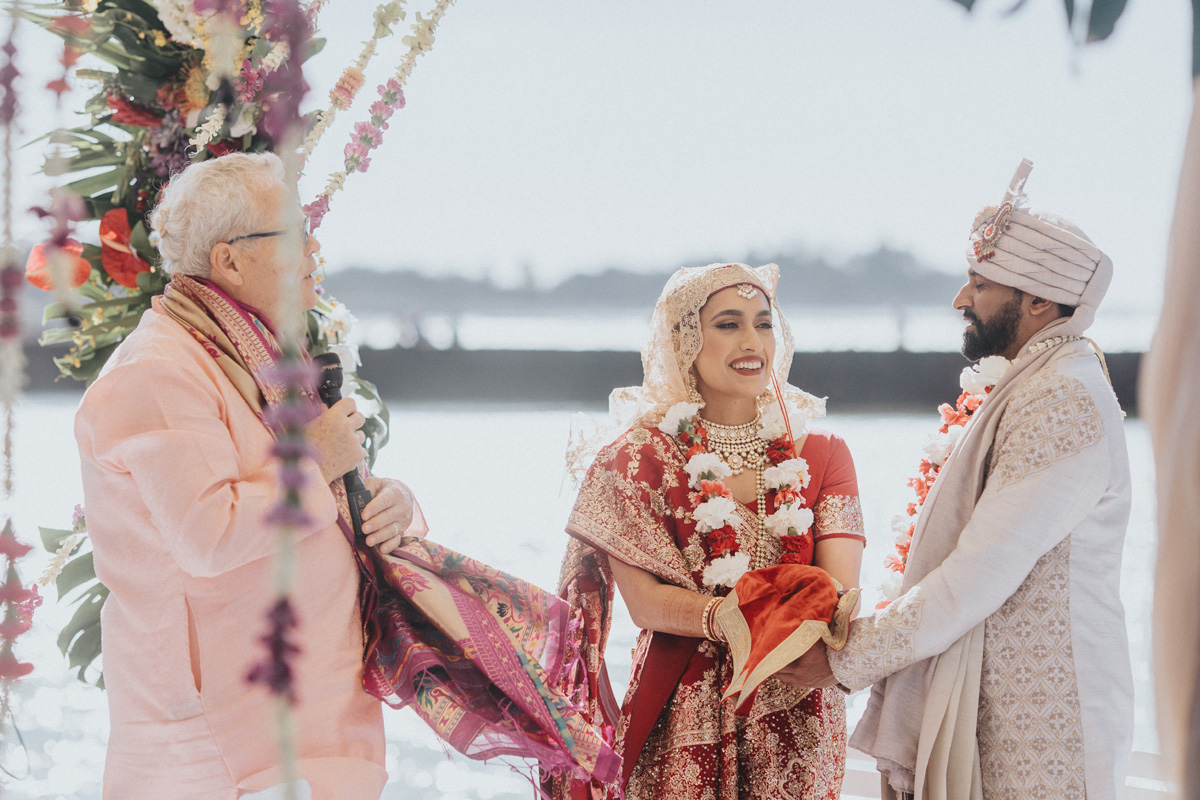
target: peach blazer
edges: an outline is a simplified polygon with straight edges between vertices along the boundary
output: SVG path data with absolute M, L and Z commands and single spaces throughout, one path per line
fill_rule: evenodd
M 263 656 L 264 614 L 272 598 L 275 531 L 262 521 L 280 491 L 271 457 L 272 436 L 202 346 L 181 325 L 154 308 L 116 351 L 85 395 L 74 422 L 97 575 L 111 591 L 103 610 L 103 663 L 111 723 L 104 779 L 104 798 L 235 798 L 279 783 L 272 697 L 244 680 L 251 663 Z M 299 616 L 295 724 L 300 767 L 317 800 L 379 798 L 386 781 L 381 704 L 361 688 L 362 638 L 356 598 L 358 575 L 350 548 L 337 525 L 334 499 L 311 461 L 304 504 L 314 523 L 297 541 L 294 602 Z

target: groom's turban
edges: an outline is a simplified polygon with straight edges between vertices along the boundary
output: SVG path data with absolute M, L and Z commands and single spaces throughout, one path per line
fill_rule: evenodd
M 973 270 L 988 279 L 1050 301 L 1077 307 L 1093 279 L 1101 276 L 1106 288 L 1111 266 L 1109 259 L 1078 227 L 1058 217 L 1029 209 L 1022 189 L 1033 164 L 1025 159 L 1018 169 L 1001 206 L 988 206 L 977 216 L 973 225 L 967 255 L 968 263 Z

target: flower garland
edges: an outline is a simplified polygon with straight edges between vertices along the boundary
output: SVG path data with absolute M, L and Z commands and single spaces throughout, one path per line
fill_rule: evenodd
M 403 87 L 412 71 L 416 58 L 432 48 L 436 28 L 453 0 L 440 0 L 427 18 L 419 12 L 415 14 L 416 21 L 412 26 L 412 33 L 401 40 L 409 49 L 391 79 L 376 87 L 381 99 L 371 106 L 369 121 L 356 123 L 350 141 L 344 149 L 344 168 L 329 175 L 324 191 L 311 203 L 304 206 L 304 210 L 309 219 L 310 231 L 317 230 L 328 210 L 332 196 L 343 188 L 346 179 L 351 173 L 368 171 L 370 162 L 369 153 L 381 145 L 388 120 L 395 111 L 404 107 Z
M 752 558 L 741 550 L 734 526 L 738 519 L 737 502 L 723 480 L 734 472 L 718 455 L 709 451 L 707 433 L 699 417 L 700 404 L 681 402 L 671 406 L 658 426 L 659 430 L 678 441 L 686 456 L 693 516 L 698 531 L 704 534 L 710 561 L 703 571 L 704 584 L 711 588 L 733 588 L 741 576 L 751 568 Z M 762 520 L 764 530 L 779 538 L 783 552 L 780 563 L 800 562 L 805 537 L 809 537 L 814 515 L 799 492 L 811 482 L 807 462 L 795 454 L 794 439 L 789 434 L 790 420 L 786 420 L 776 404 L 765 411 L 757 436 L 767 443 L 766 454 L 770 466 L 763 471 L 764 487 L 774 494 L 766 499 L 776 510 Z M 808 420 L 796 413 L 794 430 L 803 430 Z
M 11 19 L 6 39 L 0 50 L 5 58 L 0 70 L 0 128 L 2 152 L 3 192 L 0 213 L 0 233 L 3 237 L 0 270 L 0 400 L 4 405 L 3 493 L 6 506 L 11 506 L 13 493 L 13 454 L 12 449 L 13 405 L 24 384 L 24 363 L 20 340 L 20 308 L 17 293 L 23 284 L 13 237 L 13 157 L 17 101 L 15 80 L 19 73 L 15 65 L 16 33 L 19 17 L 18 3 L 10 8 Z M 15 682 L 32 671 L 33 665 L 19 660 L 14 652 L 15 641 L 31 627 L 33 610 L 41 601 L 35 589 L 24 587 L 16 565 L 32 548 L 17 540 L 12 519 L 9 515 L 0 531 L 0 553 L 5 563 L 0 598 L 3 614 L 0 624 L 0 728 L 6 726 L 10 711 L 10 693 Z
M 373 15 L 374 29 L 355 62 L 346 68 L 334 87 L 329 93 L 330 105 L 326 110 L 318 113 L 317 121 L 306 137 L 302 150 L 304 156 L 309 155 L 335 119 L 337 111 L 348 109 L 365 80 L 364 71 L 375 54 L 379 40 L 393 34 L 392 27 L 397 21 L 404 19 L 403 0 L 391 0 L 377 7 Z
M 925 458 L 921 459 L 917 476 L 909 479 L 908 485 L 914 489 L 916 501 L 908 504 L 905 514 L 893 516 L 892 527 L 896 537 L 896 554 L 885 558 L 885 567 L 890 571 L 881 588 L 884 598 L 877 606 L 878 610 L 884 608 L 899 596 L 917 519 L 928 495 L 942 468 L 959 441 L 970 419 L 982 404 L 991 390 L 1011 367 L 1011 362 L 1001 356 L 990 356 L 982 359 L 976 366 L 964 368 L 960 376 L 961 393 L 953 407 L 946 403 L 938 407 L 943 422 L 936 433 L 929 436 L 924 444 Z

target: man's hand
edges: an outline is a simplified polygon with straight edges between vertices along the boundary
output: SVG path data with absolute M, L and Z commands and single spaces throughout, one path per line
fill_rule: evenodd
M 357 412 L 355 402 L 352 398 L 343 398 L 305 426 L 305 437 L 318 450 L 318 466 L 327 484 L 354 469 L 367 455 L 363 446 L 366 436 L 360 429 L 365 421 L 364 416 Z
M 788 684 L 803 688 L 826 688 L 837 685 L 838 682 L 828 664 L 825 641 L 819 640 L 806 653 L 776 673 L 775 677 Z
M 368 546 L 376 547 L 380 553 L 386 555 L 400 546 L 405 532 L 413 520 L 415 502 L 410 491 L 400 482 L 390 478 L 368 477 L 365 482 L 373 497 L 363 510 L 363 531 L 366 535 L 365 541 Z

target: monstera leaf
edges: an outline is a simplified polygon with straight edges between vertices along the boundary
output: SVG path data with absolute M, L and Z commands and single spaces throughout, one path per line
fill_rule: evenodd
M 80 681 L 89 682 L 89 669 L 101 655 L 101 627 L 100 612 L 110 591 L 96 577 L 93 556 L 90 550 L 78 551 L 64 566 L 55 581 L 60 602 L 73 595 L 69 602 L 78 606 L 70 621 L 63 628 L 56 642 Z M 71 536 L 80 536 L 86 544 L 86 536 L 81 525 L 74 530 L 39 528 L 44 548 L 51 553 L 57 553 Z M 97 670 L 95 685 L 104 689 L 103 672 Z

